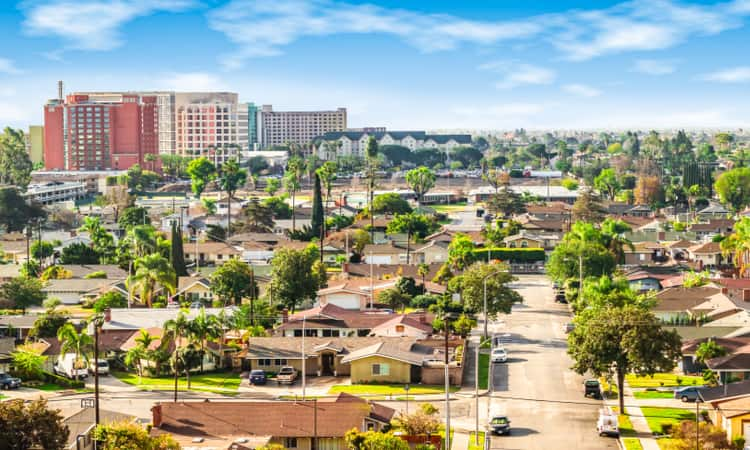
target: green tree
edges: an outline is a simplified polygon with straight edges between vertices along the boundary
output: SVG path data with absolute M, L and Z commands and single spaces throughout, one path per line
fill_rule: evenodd
M 50 257 L 54 254 L 54 250 L 55 246 L 52 242 L 44 241 L 36 241 L 31 244 L 31 253 L 32 257 L 39 261 L 43 261 Z
M 18 345 L 11 354 L 13 366 L 15 370 L 22 379 L 27 380 L 42 380 L 44 375 L 44 366 L 48 357 L 41 354 L 41 350 L 30 344 Z
M 746 167 L 743 167 L 727 171 L 720 175 L 715 184 L 715 189 L 721 202 L 725 205 L 729 207 L 735 212 L 739 212 L 750 203 L 750 168 Z
M 142 169 L 139 164 L 135 164 L 129 168 L 126 176 L 128 188 L 137 191 L 143 191 L 151 186 L 160 179 L 159 175 L 157 173 L 147 170 Z
M 369 136 L 366 146 L 365 153 L 366 166 L 365 169 L 367 181 L 367 192 L 368 210 L 373 212 L 373 206 L 374 192 L 376 184 L 378 165 L 378 142 L 374 136 Z M 370 214 L 370 235 L 371 241 L 374 241 L 374 214 Z
M 313 202 L 311 220 L 311 228 L 313 236 L 320 238 L 323 238 L 325 219 L 325 211 L 323 205 L 321 186 L 320 178 L 316 172 L 314 176 Z M 322 243 L 323 239 L 321 239 L 321 252 L 322 250 Z
M 606 219 L 601 226 L 601 233 L 603 240 L 603 244 L 613 255 L 617 264 L 623 264 L 625 261 L 625 247 L 634 250 L 633 243 L 623 235 L 633 230 L 628 224 L 620 220 Z
M 83 243 L 78 242 L 63 248 L 61 254 L 59 262 L 61 264 L 67 265 L 74 264 L 78 265 L 99 264 L 100 262 L 100 255 L 95 249 Z
M 63 312 L 54 311 L 54 308 L 50 308 L 42 314 L 38 316 L 29 332 L 29 337 L 42 338 L 56 337 L 57 332 L 70 318 L 68 314 Z
M 469 316 L 465 314 L 461 314 L 458 319 L 454 321 L 452 325 L 454 332 L 460 336 L 465 339 L 470 334 L 472 329 L 477 326 L 477 321 Z
M 16 130 L 9 127 L 6 127 L 0 137 L 0 185 L 5 184 L 15 186 L 22 191 L 25 191 L 31 180 L 31 173 L 33 166 L 26 148 L 24 132 L 21 130 Z
M 406 264 L 410 265 L 410 256 L 411 242 L 413 235 L 420 239 L 428 235 L 433 228 L 431 223 L 425 216 L 414 213 L 396 215 L 389 223 L 387 227 L 386 232 L 390 234 L 397 233 L 406 233 L 407 237 L 407 245 Z
M 250 309 L 251 325 L 254 325 L 253 305 L 258 293 L 258 289 L 252 268 L 244 262 L 238 259 L 231 259 L 219 267 L 210 275 L 212 292 L 220 298 L 225 305 L 231 304 L 236 306 L 242 304 L 242 300 L 245 298 L 250 298 Z
M 385 289 L 379 293 L 377 297 L 378 303 L 386 304 L 387 305 L 394 310 L 405 309 L 410 303 L 411 297 L 407 295 L 400 290 L 394 287 L 394 288 Z
M 149 216 L 148 209 L 144 207 L 132 206 L 124 209 L 118 219 L 118 224 L 121 229 L 127 230 L 135 226 L 142 225 L 151 225 L 151 219 Z
M 27 202 L 14 185 L 7 187 L 0 187 L 0 227 L 4 228 L 6 232 L 14 232 L 23 231 L 26 226 L 45 217 L 46 213 L 41 205 L 35 202 Z
M 273 297 L 293 312 L 299 304 L 306 300 L 312 301 L 316 298 L 318 289 L 322 286 L 320 277 L 313 272 L 313 266 L 318 258 L 317 248 L 313 245 L 313 252 L 308 249 L 302 250 L 297 250 L 289 248 L 282 248 L 276 252 L 271 262 L 272 269 L 270 289 L 273 293 Z
M 415 192 L 418 204 L 421 205 L 425 194 L 435 186 L 436 176 L 434 172 L 428 168 L 423 166 L 406 172 L 405 179 L 410 188 Z
M 579 190 L 579 195 L 574 204 L 571 212 L 573 221 L 581 221 L 593 223 L 600 223 L 606 214 L 606 210 L 601 204 L 597 196 L 589 189 Z
M 735 270 L 740 278 L 745 277 L 748 270 L 750 258 L 748 257 L 750 254 L 750 218 L 743 217 L 734 224 L 734 232 L 721 241 L 720 245 L 723 255 L 731 257 L 734 265 Z
M 699 363 L 703 364 L 707 361 L 714 358 L 725 356 L 728 354 L 728 350 L 724 347 L 716 343 L 714 339 L 708 339 L 708 340 L 700 344 L 696 350 L 695 356 L 695 360 Z
M 633 372 L 639 375 L 652 375 L 657 372 L 667 372 L 671 371 L 680 355 L 681 340 L 676 331 L 668 331 L 662 328 L 659 320 L 648 310 L 636 306 L 629 305 L 622 307 L 608 307 L 587 309 L 578 314 L 574 321 L 575 327 L 568 337 L 568 352 L 574 361 L 573 369 L 580 374 L 591 373 L 597 376 L 602 376 L 614 370 L 618 387 L 620 412 L 624 410 L 624 378 L 627 373 Z
M 547 272 L 550 277 L 558 282 L 563 283 L 570 279 L 578 279 L 581 274 L 584 279 L 590 276 L 599 277 L 612 274 L 616 266 L 615 255 L 605 246 L 606 240 L 601 231 L 588 222 L 576 222 L 553 251 L 546 265 Z
M 214 180 L 216 176 L 216 167 L 205 156 L 191 160 L 187 167 L 187 173 L 191 179 L 191 187 L 194 194 L 199 198 L 202 193 L 205 189 L 208 183 Z
M 239 167 L 239 165 L 233 158 L 221 165 L 218 181 L 219 187 L 227 194 L 227 229 L 231 231 L 231 201 L 236 192 L 247 180 L 247 172 Z
M 477 262 L 467 268 L 462 274 L 455 277 L 448 282 L 448 290 L 452 293 L 460 293 L 463 305 L 464 311 L 472 313 L 479 313 L 484 311 L 484 289 L 486 283 L 487 301 L 487 314 L 489 318 L 494 318 L 500 313 L 509 314 L 514 303 L 521 303 L 523 299 L 517 292 L 506 286 L 516 279 L 502 265 Z
M 92 242 L 92 248 L 100 256 L 100 263 L 108 263 L 115 259 L 111 256 L 115 250 L 114 237 L 105 230 L 101 224 L 99 218 L 91 217 L 85 217 L 83 225 L 80 227 L 80 231 L 87 232 Z
M 385 193 L 374 197 L 372 208 L 372 213 L 379 214 L 407 214 L 412 212 L 412 209 L 408 202 L 401 197 L 398 193 Z
M 473 253 L 475 249 L 475 245 L 471 238 L 467 235 L 462 233 L 456 233 L 448 246 L 448 258 L 447 263 L 454 271 L 463 271 L 474 261 Z
M 0 302 L 8 308 L 21 309 L 24 315 L 26 310 L 29 306 L 41 306 L 47 294 L 42 291 L 42 284 L 39 279 L 21 276 L 9 280 L 0 286 Z
M 171 234 L 170 261 L 174 270 L 176 277 L 187 276 L 188 274 L 186 266 L 184 252 L 182 236 L 182 230 L 178 227 L 176 222 L 172 222 L 171 227 L 172 225 Z
M 599 175 L 594 180 L 594 187 L 602 193 L 607 195 L 612 202 L 621 188 L 621 186 L 614 169 L 609 168 L 601 171 Z
M 382 433 L 373 431 L 361 432 L 354 428 L 347 432 L 344 439 L 348 448 L 352 450 L 409 450 L 409 444 L 399 437 L 388 433 Z
M 151 307 L 156 290 L 157 283 L 166 289 L 170 294 L 174 292 L 176 285 L 175 272 L 169 261 L 161 255 L 154 253 L 136 259 L 133 266 L 135 273 L 127 278 L 127 285 L 130 292 L 138 291 L 141 302 Z
M 292 231 L 296 230 L 296 194 L 301 188 L 301 183 L 304 172 L 304 163 L 299 157 L 294 157 L 289 159 L 283 180 L 285 189 L 291 195 L 292 225 Z
M 162 346 L 168 347 L 170 343 L 174 345 L 174 350 L 172 353 L 172 363 L 174 379 L 175 401 L 177 397 L 177 390 L 179 374 L 178 363 L 178 359 L 180 356 L 181 343 L 188 337 L 190 330 L 190 321 L 185 314 L 181 311 L 175 319 L 170 319 L 164 323 L 164 335 L 162 339 Z M 186 374 L 189 378 L 189 371 L 186 371 Z
M 57 331 L 57 337 L 61 344 L 60 354 L 74 353 L 75 357 L 74 368 L 79 369 L 86 368 L 89 361 L 89 353 L 93 344 L 93 340 L 83 328 L 80 332 L 70 323 L 66 323 Z
M 487 207 L 492 213 L 503 217 L 507 217 L 526 212 L 526 207 L 521 195 L 511 190 L 508 186 L 505 186 L 498 190 L 497 193 L 490 196 L 486 203 Z
M 200 372 L 203 373 L 204 369 L 204 357 L 208 341 L 218 338 L 223 338 L 223 331 L 215 316 L 206 314 L 205 309 L 201 308 L 198 314 L 191 320 L 189 328 L 189 332 L 198 344 L 201 357 L 200 360 Z M 220 356 L 223 360 L 223 355 Z
M 249 232 L 268 233 L 273 231 L 274 225 L 274 214 L 273 210 L 266 202 L 261 203 L 257 197 L 253 197 L 245 208 L 244 212 L 247 222 L 243 229 Z
M 106 309 L 113 308 L 122 308 L 127 307 L 127 298 L 123 294 L 118 291 L 111 290 L 100 295 L 94 303 L 94 309 L 96 313 L 103 313 Z
M 151 436 L 147 430 L 137 423 L 124 421 L 124 422 L 106 424 L 97 426 L 94 432 L 94 437 L 99 443 L 98 447 L 102 450 L 178 450 L 182 447 L 168 434 L 163 434 L 155 437 Z
M 265 192 L 270 196 L 274 196 L 281 188 L 281 180 L 280 180 L 276 178 L 266 178 L 266 183 Z
M 205 210 L 207 215 L 215 215 L 217 211 L 216 199 L 203 198 L 201 201 L 202 205 Z
M 47 400 L 39 399 L 28 402 L 22 399 L 16 399 L 0 402 L 0 441 L 3 449 L 12 450 L 28 450 L 34 448 L 41 448 L 45 450 L 62 450 L 67 448 L 67 443 L 70 432 L 68 427 L 64 424 L 63 417 L 59 409 L 52 410 L 48 408 Z

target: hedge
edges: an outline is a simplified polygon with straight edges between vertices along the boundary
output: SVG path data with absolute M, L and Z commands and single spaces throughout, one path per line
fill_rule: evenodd
M 83 381 L 70 379 L 66 377 L 60 376 L 53 373 L 48 372 L 44 372 L 44 377 L 46 382 L 53 383 L 65 387 L 73 389 L 81 389 L 85 387 L 85 383 Z
M 481 248 L 473 251 L 474 261 L 498 260 L 516 263 L 530 263 L 534 262 L 545 261 L 546 257 L 545 252 L 543 248 Z

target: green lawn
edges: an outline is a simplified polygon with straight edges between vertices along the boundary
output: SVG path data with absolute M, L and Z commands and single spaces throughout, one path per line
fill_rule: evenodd
M 485 433 L 481 431 L 478 433 L 479 437 L 479 445 L 475 445 L 475 433 L 473 432 L 470 433 L 469 445 L 467 450 L 483 450 L 484 448 Z
M 240 382 L 239 375 L 229 372 L 212 372 L 214 373 L 195 374 L 191 374 L 190 378 L 191 384 L 191 390 L 222 393 L 230 395 L 237 392 Z M 116 377 L 121 381 L 145 390 L 174 390 L 174 377 L 143 377 L 139 382 L 139 378 L 135 372 L 129 372 L 113 371 L 112 375 Z M 187 390 L 187 379 L 183 376 L 178 379 L 178 390 L 182 391 Z
M 332 386 L 329 390 L 329 394 L 333 394 L 342 392 L 350 394 L 361 395 L 405 395 L 404 384 L 355 384 L 353 385 L 340 385 Z M 431 394 L 440 394 L 444 393 L 444 386 L 440 385 L 410 385 L 409 396 Z M 459 391 L 459 387 L 451 386 L 449 391 L 454 392 Z
M 434 209 L 437 213 L 448 213 L 460 211 L 463 211 L 467 209 L 467 202 L 461 202 L 459 203 L 455 203 L 447 205 L 429 205 L 429 207 Z
M 633 428 L 633 426 L 629 416 L 625 414 L 620 414 L 618 417 L 618 427 L 622 436 L 624 437 L 633 436 L 636 434 Z
M 643 450 L 643 448 L 639 439 L 637 438 L 626 438 L 622 440 L 624 445 L 625 450 Z
M 645 376 L 643 377 L 632 374 L 626 375 L 626 380 L 631 388 L 643 388 L 667 386 L 673 387 L 678 386 L 703 385 L 705 380 L 700 376 L 691 376 L 679 375 L 668 373 L 661 373 L 656 375 L 655 373 L 653 377 Z M 679 378 L 681 382 L 677 382 Z
M 484 354 L 480 353 L 479 358 L 479 389 L 488 389 L 489 366 L 490 358 L 490 354 Z
M 674 393 L 671 391 L 634 391 L 633 394 L 635 398 L 640 399 L 668 399 L 674 397 Z
M 673 426 L 684 420 L 695 420 L 695 413 L 688 409 L 674 408 L 642 407 L 640 408 L 652 432 L 662 433 L 662 423 L 671 423 Z

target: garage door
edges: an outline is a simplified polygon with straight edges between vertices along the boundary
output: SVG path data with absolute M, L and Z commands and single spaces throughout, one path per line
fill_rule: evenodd
M 336 295 L 328 295 L 328 303 L 330 303 L 345 309 L 353 309 L 357 310 L 360 309 L 360 305 L 359 296 L 355 294 L 340 294 Z

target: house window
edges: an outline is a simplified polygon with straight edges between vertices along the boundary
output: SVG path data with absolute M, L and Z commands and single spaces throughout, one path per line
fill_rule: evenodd
M 325 337 L 331 337 L 332 335 L 332 331 L 334 330 L 328 329 L 323 329 L 322 332 L 322 336 Z
M 376 375 L 385 376 L 389 375 L 389 364 L 385 364 L 381 363 L 382 364 L 373 364 L 372 367 L 372 375 Z
M 646 257 L 645 259 L 645 254 L 639 254 L 639 260 L 641 261 L 645 261 Z
M 317 337 L 318 335 L 318 330 L 316 329 L 306 329 L 305 332 L 305 336 L 308 337 Z
M 293 437 L 289 437 L 285 438 L 285 448 L 297 448 L 297 438 Z
M 287 360 L 285 359 L 275 359 L 274 362 L 276 366 L 286 366 L 287 364 Z
M 524 240 L 521 243 L 521 247 L 523 248 L 527 248 L 528 246 L 528 241 Z
M 258 366 L 270 366 L 271 364 L 271 360 L 269 359 L 259 359 L 258 362 Z
M 294 337 L 302 337 L 302 330 L 300 329 L 295 329 L 294 332 Z
M 403 325 L 396 325 L 395 330 L 397 331 L 395 332 L 401 333 L 405 331 L 405 326 Z

